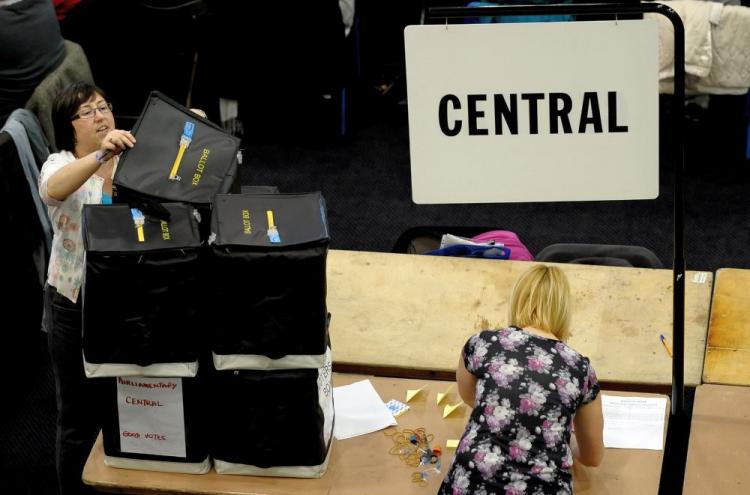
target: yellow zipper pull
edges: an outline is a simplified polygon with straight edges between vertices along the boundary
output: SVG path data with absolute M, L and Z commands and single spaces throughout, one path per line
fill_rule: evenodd
M 267 235 L 271 243 L 281 243 L 281 242 L 278 230 L 274 223 L 274 218 L 272 210 L 266 210 L 268 226 Z
M 145 223 L 145 217 L 143 213 L 139 209 L 135 208 L 131 208 L 131 214 L 137 234 L 138 242 L 145 242 L 145 237 L 143 227 Z
M 178 152 L 169 174 L 169 179 L 179 181 L 182 179 L 177 175 L 184 153 L 191 143 L 195 127 L 194 123 L 187 121 L 184 125 L 183 133 L 180 139 Z

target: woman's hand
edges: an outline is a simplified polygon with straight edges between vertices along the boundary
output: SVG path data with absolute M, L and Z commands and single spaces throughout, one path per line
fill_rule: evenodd
M 118 155 L 128 148 L 132 148 L 136 141 L 134 136 L 128 131 L 115 129 L 107 133 L 107 134 L 102 141 L 98 155 L 100 161 L 105 160 L 112 156 Z

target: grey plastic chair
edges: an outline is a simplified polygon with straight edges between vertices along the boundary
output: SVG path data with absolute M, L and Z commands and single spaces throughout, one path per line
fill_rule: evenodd
M 649 268 L 663 268 L 661 261 L 652 251 L 642 246 L 622 245 L 587 244 L 553 244 L 544 248 L 536 257 L 536 261 L 544 261 L 560 263 L 572 263 L 598 265 Z

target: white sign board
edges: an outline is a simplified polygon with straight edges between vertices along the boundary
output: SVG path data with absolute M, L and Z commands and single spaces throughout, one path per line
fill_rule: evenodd
M 186 450 L 182 382 L 180 378 L 117 377 L 117 393 L 120 435 L 120 449 L 124 452 L 186 458 Z
M 652 199 L 658 196 L 658 33 L 656 20 L 629 20 L 623 21 L 408 26 L 405 35 L 413 201 L 421 204 Z

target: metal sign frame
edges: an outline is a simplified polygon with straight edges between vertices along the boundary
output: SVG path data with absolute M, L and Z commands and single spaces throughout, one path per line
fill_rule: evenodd
M 684 409 L 684 318 L 685 276 L 684 231 L 684 142 L 685 56 L 685 32 L 682 20 L 674 10 L 664 4 L 635 2 L 631 3 L 604 3 L 494 6 L 478 7 L 441 7 L 428 9 L 428 19 L 468 18 L 488 16 L 535 15 L 615 15 L 619 15 L 653 13 L 665 16 L 672 24 L 674 31 L 674 84 L 672 122 L 673 138 L 669 155 L 674 161 L 675 174 L 673 182 L 674 198 L 673 294 L 673 339 L 672 384 L 670 426 L 667 438 L 667 446 L 682 443 L 687 447 L 687 438 L 678 437 L 678 432 L 686 429 L 689 424 Z M 663 465 L 660 492 L 665 491 L 669 467 L 680 468 L 676 461 L 670 466 Z M 681 492 L 681 488 L 672 486 L 667 491 Z M 684 464 L 681 469 L 684 475 Z

